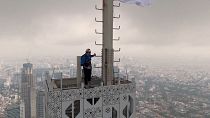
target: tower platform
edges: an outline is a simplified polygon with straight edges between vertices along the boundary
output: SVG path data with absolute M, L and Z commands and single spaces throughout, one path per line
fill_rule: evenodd
M 98 86 L 96 86 L 93 88 L 85 89 L 84 87 L 80 87 L 80 88 L 76 86 L 76 78 L 64 78 L 63 80 L 59 79 L 51 80 L 47 82 L 46 83 L 48 87 L 46 89 L 46 109 L 47 117 L 50 118 L 135 118 L 135 96 L 136 88 L 135 81 L 122 80 L 116 85 L 115 85 L 104 86 L 100 84 L 96 84 L 100 81 L 96 80 L 101 78 L 96 78 L 91 82 Z M 63 84 L 60 83 L 62 82 Z

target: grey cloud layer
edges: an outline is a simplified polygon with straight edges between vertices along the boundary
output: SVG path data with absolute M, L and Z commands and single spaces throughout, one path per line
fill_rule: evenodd
M 95 35 L 93 31 L 96 27 L 100 32 L 101 26 L 93 22 L 96 15 L 100 20 L 101 13 L 94 10 L 94 5 L 98 4 L 100 8 L 101 1 L 97 0 L 0 0 L 0 41 L 3 41 L 0 45 L 0 50 L 9 51 L 4 55 L 13 55 L 17 49 L 21 54 L 21 50 L 28 49 L 34 54 L 39 55 L 41 49 L 45 51 L 43 55 L 50 53 L 56 55 L 52 52 L 56 50 L 62 51 L 61 54 L 65 51 L 72 50 L 76 48 L 74 53 L 76 54 L 84 51 L 76 51 L 81 49 L 81 45 L 86 46 L 100 38 Z M 146 50 L 152 52 L 158 56 L 166 47 L 168 51 L 173 51 L 183 47 L 179 51 L 186 50 L 183 52 L 189 53 L 191 49 L 193 53 L 197 46 L 202 51 L 210 48 L 206 48 L 210 45 L 210 6 L 210 0 L 153 0 L 152 6 L 148 7 L 138 7 L 134 5 L 130 5 L 122 4 L 122 7 L 115 12 L 120 13 L 122 17 L 117 23 L 121 25 L 122 29 L 115 36 L 121 36 L 122 38 L 118 46 L 126 47 L 134 45 L 141 48 L 134 48 L 143 53 Z M 12 43 L 13 49 L 5 48 Z M 128 53 L 133 51 L 130 47 L 126 52 Z M 152 47 L 157 47 L 156 52 Z M 38 48 L 39 50 L 31 50 L 34 48 Z M 22 45 L 26 46 L 22 49 L 21 49 Z M 3 55 L 5 52 L 0 51 Z M 172 46 L 172 48 L 168 48 L 168 46 Z
M 209 17 L 210 11 L 210 1 L 208 0 L 170 0 L 153 0 L 154 2 L 152 6 L 148 8 L 139 8 L 130 6 L 122 8 L 122 12 L 126 15 L 126 19 L 130 17 L 131 24 L 129 28 L 125 28 L 124 31 L 128 30 L 136 29 L 136 34 L 139 36 L 132 38 L 134 43 L 149 45 L 168 45 L 181 44 L 185 43 L 185 44 L 194 46 L 199 45 L 210 45 L 210 39 L 209 41 L 210 36 L 209 31 L 210 33 L 210 15 Z M 127 41 L 130 42 L 132 41 Z

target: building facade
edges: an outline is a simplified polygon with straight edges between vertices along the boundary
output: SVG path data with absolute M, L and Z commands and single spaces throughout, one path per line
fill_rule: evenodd
M 46 114 L 47 118 L 135 118 L 135 98 L 136 86 L 134 81 L 129 81 L 125 80 L 120 82 L 121 83 L 116 85 L 102 86 L 97 86 L 93 88 L 86 89 L 82 87 L 78 88 L 71 86 L 72 81 L 74 81 L 70 78 L 62 80 L 57 79 L 48 81 L 51 83 L 47 83 L 46 92 Z M 60 87 L 63 86 L 62 88 Z
M 33 69 L 33 65 L 30 63 L 27 63 L 23 64 L 23 66 L 21 74 L 21 98 L 24 104 L 25 112 L 25 118 L 36 118 L 36 93 L 35 82 L 36 84 L 35 78 L 34 78 L 32 73 Z
M 37 105 L 36 104 L 37 111 L 36 109 L 37 113 L 37 118 L 45 118 L 45 92 L 43 91 L 38 91 L 37 94 L 37 103 L 36 101 Z
M 6 112 L 6 118 L 20 118 L 20 105 L 16 104 L 12 105 L 11 105 L 7 107 Z

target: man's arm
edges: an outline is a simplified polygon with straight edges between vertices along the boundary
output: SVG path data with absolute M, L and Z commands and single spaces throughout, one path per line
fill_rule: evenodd
M 93 55 L 90 56 L 92 57 L 96 56 L 96 54 L 95 52 Z

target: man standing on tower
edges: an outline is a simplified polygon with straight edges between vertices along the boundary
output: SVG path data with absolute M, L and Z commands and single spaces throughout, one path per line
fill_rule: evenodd
M 91 62 L 91 58 L 97 55 L 94 53 L 92 56 L 91 54 L 91 50 L 90 49 L 86 49 L 85 54 L 84 53 L 81 57 L 81 66 L 83 66 L 84 78 L 85 84 L 85 88 L 88 84 L 89 86 L 89 83 L 91 80 L 92 67 Z

